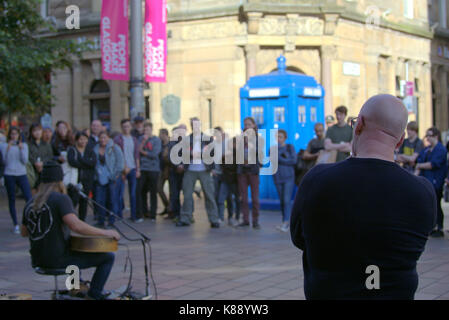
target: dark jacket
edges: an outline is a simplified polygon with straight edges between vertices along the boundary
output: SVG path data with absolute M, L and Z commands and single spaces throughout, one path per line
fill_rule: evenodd
M 52 139 L 52 144 L 51 142 L 53 152 L 54 160 L 58 161 L 59 163 L 59 159 L 58 159 L 61 155 L 62 152 L 67 152 L 69 147 L 70 147 L 70 143 L 66 140 L 67 141 L 62 141 L 57 138 L 55 134 Z
M 256 159 L 256 163 L 251 164 L 247 163 L 243 164 L 238 164 L 237 169 L 237 174 L 247 174 L 258 175 L 260 171 L 260 167 L 262 167 L 262 163 L 260 163 L 258 153 L 259 155 L 259 148 L 264 148 L 264 141 L 260 138 L 256 132 L 256 137 L 259 137 L 256 141 L 255 148 Z M 244 139 L 244 150 L 238 150 L 239 148 L 239 142 L 237 145 L 237 150 L 241 152 L 248 148 L 248 144 L 246 141 L 246 136 Z M 251 149 L 247 151 L 253 153 L 254 149 Z M 245 162 L 248 162 L 247 156 L 245 156 Z
M 287 144 L 280 148 L 278 145 L 271 147 L 274 148 L 278 148 L 278 165 L 277 172 L 273 175 L 273 179 L 275 184 L 284 183 L 289 180 L 294 181 L 295 179 L 295 167 L 297 158 L 294 146 L 290 144 Z M 271 154 L 271 148 L 270 150 L 270 156 Z
M 430 147 L 428 147 L 421 151 L 417 159 L 417 163 L 424 163 L 429 162 L 433 165 L 431 170 L 420 170 L 420 176 L 422 176 L 429 180 L 433 185 L 435 189 L 439 191 L 443 188 L 444 182 L 447 175 L 447 151 L 445 147 L 439 142 L 431 152 Z
M 82 156 L 76 147 L 70 147 L 68 151 L 68 163 L 73 167 L 78 168 L 78 180 L 83 186 L 83 190 L 87 192 L 91 191 L 93 188 L 94 179 L 95 175 L 95 168 L 97 160 L 96 154 L 93 150 L 86 147 L 84 154 Z
M 92 150 L 93 150 L 98 143 L 98 142 L 94 137 L 93 135 L 90 135 L 88 139 L 88 143 L 86 147 L 87 148 L 88 148 Z
M 38 146 L 34 140 L 31 140 L 29 144 L 29 161 L 33 166 L 34 167 L 35 162 L 36 163 L 38 158 L 40 158 L 41 162 L 44 163 L 49 160 L 53 159 L 53 153 L 52 146 L 48 143 L 41 141 L 41 142 Z

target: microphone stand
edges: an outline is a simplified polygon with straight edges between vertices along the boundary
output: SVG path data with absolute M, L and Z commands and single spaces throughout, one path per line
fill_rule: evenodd
M 146 284 L 145 291 L 145 297 L 142 297 L 142 300 L 146 300 L 150 299 L 150 291 L 149 289 L 150 285 L 148 273 L 147 254 L 146 249 L 148 243 L 148 248 L 151 240 L 148 236 L 131 225 L 122 218 L 113 212 L 104 207 L 94 200 L 90 198 L 79 189 L 77 187 L 77 190 L 80 196 L 88 201 L 92 202 L 92 203 L 105 211 L 109 216 L 113 216 L 120 222 L 121 222 L 140 236 L 140 239 L 131 239 L 126 237 L 118 228 L 114 223 L 113 228 L 117 230 L 125 239 L 132 241 L 140 241 L 142 245 L 143 249 L 144 259 L 144 267 Z

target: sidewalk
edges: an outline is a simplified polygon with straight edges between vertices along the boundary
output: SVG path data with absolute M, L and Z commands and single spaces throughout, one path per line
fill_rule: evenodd
M 152 223 L 148 220 L 136 226 L 152 238 L 152 270 L 158 293 L 158 299 L 237 299 L 304 299 L 301 257 L 301 252 L 295 248 L 291 242 L 289 233 L 283 234 L 276 230 L 275 226 L 280 222 L 280 212 L 262 212 L 260 221 L 263 230 L 241 230 L 225 226 L 219 229 L 211 229 L 207 220 L 203 200 L 195 200 L 195 223 L 190 227 L 176 228 L 171 221 L 163 220 L 159 215 L 157 223 Z M 6 198 L 0 197 L 0 293 L 31 293 L 34 299 L 49 299 L 54 277 L 35 274 L 30 264 L 28 240 L 11 233 L 11 223 L 8 211 Z M 425 252 L 418 264 L 420 280 L 416 299 L 449 299 L 449 234 L 445 239 L 430 239 Z M 129 247 L 133 268 L 133 291 L 144 293 L 145 283 L 142 248 L 140 242 L 119 241 Z M 127 252 L 126 247 L 120 246 L 110 278 L 106 286 L 107 290 L 117 289 L 127 284 L 129 274 L 123 272 Z M 83 271 L 82 278 L 90 280 L 92 270 Z M 59 287 L 64 289 L 65 277 L 59 277 Z M 445 205 L 444 210 L 449 216 L 449 206 Z M 19 200 L 18 207 L 22 208 L 23 201 Z M 135 236 L 130 232 L 126 232 L 130 237 Z

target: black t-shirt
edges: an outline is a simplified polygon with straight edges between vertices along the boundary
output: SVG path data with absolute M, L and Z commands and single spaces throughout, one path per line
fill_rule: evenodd
M 291 234 L 293 243 L 303 251 L 304 288 L 307 299 L 413 299 L 418 283 L 416 264 L 424 249 L 428 236 L 436 222 L 436 198 L 433 186 L 426 179 L 412 175 L 393 162 L 374 159 L 350 158 L 340 163 L 314 166 L 303 179 L 296 196 L 291 219 Z M 380 290 L 367 290 L 365 283 L 370 274 L 366 274 L 366 268 L 372 264 L 380 269 Z
M 32 259 L 32 266 L 55 268 L 62 266 L 65 257 L 69 251 L 69 245 L 70 231 L 66 224 L 62 220 L 63 216 L 74 212 L 71 200 L 68 196 L 57 192 L 51 193 L 46 202 L 38 211 L 33 210 L 33 199 L 28 202 L 24 209 L 22 224 L 26 226 L 29 234 L 30 244 L 30 252 Z

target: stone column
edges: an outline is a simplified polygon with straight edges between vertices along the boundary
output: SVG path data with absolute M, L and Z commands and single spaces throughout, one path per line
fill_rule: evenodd
M 336 46 L 330 45 L 325 45 L 327 46 L 322 46 L 321 51 L 322 75 L 322 84 L 325 90 L 325 116 L 334 114 L 333 106 L 332 77 L 332 60 L 336 58 L 337 54 L 337 50 Z
M 432 126 L 432 96 L 431 73 L 431 67 L 429 63 L 425 63 L 422 68 L 423 90 L 425 93 L 422 99 L 420 99 L 419 114 L 419 130 L 421 137 L 428 128 Z
M 69 123 L 73 123 L 72 114 L 72 76 L 70 68 L 66 68 L 58 71 L 51 77 L 51 94 L 55 97 L 54 104 L 55 106 L 51 109 L 52 121 L 54 127 L 56 122 L 60 120 L 66 121 Z
M 396 96 L 396 68 L 397 58 L 395 57 L 388 57 L 386 60 L 387 65 L 388 83 L 387 87 L 388 89 L 388 93 L 392 95 Z
M 443 66 L 439 68 L 440 95 L 440 103 L 436 109 L 437 114 L 435 120 L 436 118 L 436 124 L 438 128 L 442 131 L 447 130 L 448 122 L 448 83 L 448 78 L 449 66 Z
M 85 114 L 82 106 L 83 102 L 82 81 L 82 66 L 80 60 L 74 60 L 72 67 L 72 112 L 73 126 L 79 129 L 85 128 L 89 127 L 89 115 Z
M 257 73 L 257 54 L 260 48 L 259 45 L 253 44 L 249 44 L 245 46 L 246 66 L 246 76 L 247 80 L 251 77 L 256 75 Z

